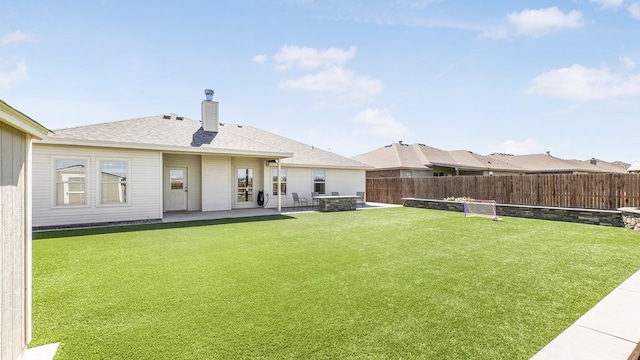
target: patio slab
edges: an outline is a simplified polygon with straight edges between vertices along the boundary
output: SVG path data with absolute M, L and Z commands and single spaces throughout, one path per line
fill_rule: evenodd
M 545 347 L 532 357 L 533 360 L 562 359 L 573 359 L 588 360 L 627 359 L 640 341 L 640 280 L 640 271 L 638 271 L 615 289 Z
M 311 212 L 315 212 L 319 211 L 316 207 L 309 206 L 305 207 L 283 207 L 280 214 L 276 208 L 253 208 L 215 211 L 204 211 L 206 212 L 196 211 L 166 212 L 163 216 L 162 222 L 166 223 L 190 221 L 209 220 L 236 218 L 263 216 Z M 395 207 L 401 207 L 402 205 L 378 203 L 371 203 L 367 202 L 365 206 L 356 208 L 356 210 L 365 210 Z
M 59 341 L 58 343 L 54 343 L 27 349 L 26 354 L 24 360 L 53 360 L 57 351 L 59 345 Z

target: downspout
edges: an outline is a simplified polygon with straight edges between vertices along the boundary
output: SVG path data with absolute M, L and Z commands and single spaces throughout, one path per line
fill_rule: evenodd
M 277 179 L 278 199 L 278 204 L 277 209 L 278 207 L 278 213 L 281 213 L 281 207 L 282 203 L 281 196 L 282 191 L 281 190 L 281 159 L 277 159 L 277 172 L 278 174 Z

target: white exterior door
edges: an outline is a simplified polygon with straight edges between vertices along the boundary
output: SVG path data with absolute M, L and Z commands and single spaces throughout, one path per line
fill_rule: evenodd
M 170 167 L 165 169 L 165 184 L 164 199 L 165 211 L 186 211 L 188 207 L 187 167 Z

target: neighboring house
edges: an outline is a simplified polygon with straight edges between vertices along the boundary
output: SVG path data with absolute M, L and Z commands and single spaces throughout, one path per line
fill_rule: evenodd
M 592 158 L 593 159 L 583 161 L 577 160 L 568 160 L 571 161 L 578 161 L 583 163 L 587 163 L 596 167 L 604 172 L 611 173 L 627 173 L 627 168 L 631 165 L 620 161 L 608 162 L 600 159 Z
M 640 173 L 640 161 L 636 162 L 635 162 L 628 167 L 627 171 L 630 172 L 636 173 Z
M 609 163 L 595 158 L 588 161 L 572 160 L 563 160 L 547 154 L 517 155 L 496 153 L 485 156 L 464 150 L 446 151 L 420 144 L 406 144 L 399 142 L 353 157 L 353 159 L 373 166 L 373 170 L 367 171 L 367 178 L 386 177 L 413 177 L 436 176 L 481 175 L 501 175 L 565 173 L 581 173 L 626 172 L 623 162 Z
M 599 160 L 593 159 L 586 161 L 561 159 L 548 154 L 543 154 L 516 155 L 499 153 L 489 154 L 488 157 L 498 160 L 503 161 L 522 168 L 528 174 L 568 174 L 591 173 L 612 173 L 610 172 L 622 173 L 626 172 L 624 168 Z
M 373 166 L 373 170 L 367 171 L 367 178 L 388 177 L 415 177 L 438 176 L 518 174 L 525 172 L 521 168 L 499 160 L 490 158 L 465 150 L 447 151 L 420 144 L 405 144 L 401 142 L 388 145 L 370 152 L 353 157 L 353 159 Z
M 46 137 L 48 130 L 27 116 L 0 100 L 0 222 L 2 226 L 0 232 L 0 265 L 2 272 L 2 280 L 0 294 L 0 359 L 14 360 L 25 358 L 27 345 L 31 339 L 31 192 L 31 162 L 32 140 Z
M 207 99 L 202 102 L 202 122 L 171 114 L 59 130 L 34 144 L 34 227 L 61 225 L 159 219 L 168 211 L 203 211 L 226 210 L 259 207 L 258 193 L 264 191 L 264 206 L 270 208 L 293 206 L 292 192 L 310 200 L 312 192 L 351 194 L 365 190 L 365 171 L 371 169 L 368 165 L 274 134 L 249 126 L 218 123 L 218 104 L 207 93 Z

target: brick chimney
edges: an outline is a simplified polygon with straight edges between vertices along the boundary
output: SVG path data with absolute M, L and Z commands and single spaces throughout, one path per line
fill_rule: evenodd
M 212 99 L 214 91 L 210 89 L 205 90 L 206 99 L 202 101 L 201 108 L 201 117 L 202 127 L 204 131 L 213 132 L 219 132 L 218 102 L 213 101 Z

